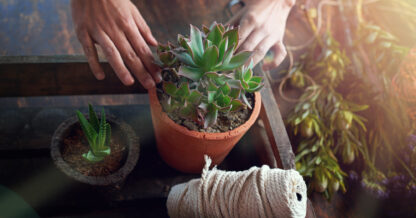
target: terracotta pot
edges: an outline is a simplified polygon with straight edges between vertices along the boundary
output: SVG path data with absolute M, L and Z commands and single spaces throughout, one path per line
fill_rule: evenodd
M 200 173 L 205 163 L 203 154 L 207 154 L 212 160 L 215 165 L 220 164 L 234 146 L 254 123 L 259 115 L 261 106 L 261 98 L 260 93 L 256 92 L 254 100 L 254 106 L 250 119 L 242 125 L 230 131 L 219 133 L 207 133 L 189 130 L 185 127 L 177 124 L 169 118 L 167 114 L 163 110 L 157 97 L 156 88 L 152 88 L 149 92 L 152 120 L 154 128 L 158 151 L 163 160 L 172 167 L 180 171 L 190 173 Z
M 63 141 L 78 124 L 78 117 L 74 116 L 62 122 L 55 131 L 51 143 L 51 155 L 54 162 L 57 167 L 68 176 L 77 181 L 91 185 L 100 186 L 118 186 L 122 184 L 128 175 L 134 168 L 139 158 L 139 141 L 131 127 L 127 124 L 118 120 L 111 116 L 107 116 L 106 120 L 111 125 L 113 137 L 117 135 L 122 139 L 128 151 L 126 156 L 124 159 L 124 164 L 115 172 L 106 176 L 87 176 L 74 169 L 66 162 L 64 160 L 61 153 L 61 149 L 63 145 Z M 88 118 L 87 114 L 84 115 Z

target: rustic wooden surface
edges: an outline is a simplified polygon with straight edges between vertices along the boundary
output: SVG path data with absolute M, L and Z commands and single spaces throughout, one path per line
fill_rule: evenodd
M 272 91 L 272 88 L 269 81 L 265 80 L 264 88 L 260 91 L 262 98 L 262 106 L 261 110 L 260 117 L 264 123 L 265 129 L 269 138 L 271 149 L 274 154 L 277 164 L 280 168 L 287 169 L 295 169 L 295 158 L 292 147 L 291 143 L 287 134 L 286 129 L 277 104 Z M 259 72 L 261 76 L 266 77 L 263 71 L 257 69 L 257 72 Z
M 78 183 L 68 178 L 54 166 L 50 157 L 50 137 L 62 120 L 74 115 L 74 109 L 87 110 L 86 105 L 82 107 L 56 107 L 49 105 L 42 107 L 25 107 L 21 108 L 1 107 L 0 112 L 0 174 L 1 184 L 11 189 L 20 195 L 42 216 L 96 216 L 113 214 L 117 217 L 125 215 L 130 217 L 136 213 L 150 215 L 161 215 L 166 216 L 165 205 L 166 197 L 171 186 L 200 176 L 196 174 L 184 174 L 176 171 L 167 166 L 160 158 L 156 150 L 149 106 L 144 104 L 122 106 L 105 106 L 106 113 L 111 114 L 128 123 L 140 138 L 141 147 L 139 161 L 136 167 L 130 175 L 121 190 L 103 194 L 89 186 Z M 260 164 L 254 149 L 250 131 L 236 146 L 219 168 L 230 170 L 243 170 Z
M 76 38 L 73 30 L 69 12 L 68 1 L 39 0 L 17 1 L 0 0 L 0 55 L 65 55 L 82 54 L 82 50 Z M 208 24 L 215 20 L 222 23 L 227 19 L 224 10 L 228 1 L 220 0 L 183 1 L 151 0 L 145 0 L 136 2 L 138 7 L 143 14 L 157 39 L 162 42 L 175 39 L 177 33 L 187 34 L 189 22 L 196 25 Z M 34 75 L 14 73 L 23 77 L 17 78 L 16 75 L 8 74 L 8 83 L 1 83 L 4 79 L 0 79 L 0 96 L 29 96 L 50 95 L 47 93 L 56 93 L 60 95 L 79 94 L 103 94 L 107 92 L 98 92 L 87 87 L 86 83 L 74 85 L 74 81 L 68 76 L 75 72 L 73 77 L 84 79 L 95 86 L 107 87 L 119 91 L 115 93 L 139 92 L 140 87 L 123 88 L 114 76 L 104 82 L 107 85 L 96 85 L 90 73 L 78 73 L 88 71 L 85 64 L 75 71 L 66 69 L 66 77 L 53 77 L 51 66 L 44 68 L 37 79 Z M 310 32 L 302 20 L 303 12 L 297 7 L 290 16 L 285 38 L 286 43 L 292 45 L 300 44 L 310 37 Z M 39 98 L 20 97 L 17 99 L 9 97 L 2 97 L 3 103 L 7 101 L 9 106 L 16 105 L 20 107 L 25 107 L 34 103 L 39 105 Z M 140 202 L 143 206 L 155 209 L 164 204 L 164 199 L 156 199 L 150 203 Z M 57 103 L 62 106 L 66 106 L 64 102 L 72 100 L 63 95 L 60 99 L 50 98 L 45 105 Z M 94 208 L 96 214 L 117 214 L 116 209 Z M 131 202 L 123 205 L 121 211 L 138 212 Z M 283 117 L 291 109 L 277 98 Z M 18 148 L 24 147 L 26 142 L 19 139 L 19 143 L 13 144 Z M 44 139 L 40 136 L 33 145 L 41 146 Z M 42 149 L 27 152 L 26 156 L 31 156 L 32 152 L 42 155 Z M 8 111 L 11 118 L 22 120 L 20 116 Z M 7 124 L 12 129 L 28 127 L 25 125 L 11 125 Z M 16 78 L 25 81 L 25 87 L 16 83 Z M 8 149 L 10 155 L 20 155 L 21 151 L 13 152 Z M 39 88 L 33 87 L 34 81 L 39 81 Z M 75 88 L 76 93 L 72 93 L 67 87 Z M 275 96 L 277 96 L 277 87 L 273 87 Z M 15 90 L 21 94 L 12 94 L 11 90 Z M 287 62 L 280 68 L 285 68 L 288 64 Z M 61 87 L 61 82 L 66 82 L 66 85 Z M 8 72 L 1 68 L 0 73 Z M 106 65 L 106 72 L 111 72 Z M 130 98 L 131 103 L 136 99 Z M 115 101 L 110 99 L 110 103 Z M 255 140 L 257 144 L 262 144 Z M 90 100 L 95 97 L 91 96 Z
M 76 37 L 73 27 L 69 5 L 69 0 L 63 0 L 59 1 L 51 0 L 28 0 L 22 1 L 0 0 L 0 56 L 23 56 L 28 55 L 32 56 L 43 55 L 76 55 L 83 54 L 82 49 Z M 175 41 L 177 33 L 188 34 L 190 23 L 199 26 L 203 24 L 208 25 L 214 21 L 221 22 L 226 22 L 228 18 L 225 8 L 229 1 L 227 0 L 205 0 L 193 1 L 171 0 L 134 0 L 135 3 L 150 27 L 157 40 L 161 42 L 171 41 Z M 302 20 L 302 12 L 299 10 L 294 10 L 289 19 L 288 30 L 285 39 L 287 43 L 292 44 L 302 43 L 305 37 L 308 37 L 309 31 Z
M 69 95 L 92 94 L 104 94 L 141 93 L 145 92 L 142 86 L 136 81 L 134 85 L 128 87 L 123 85 L 112 70 L 108 63 L 101 63 L 106 74 L 106 78 L 101 81 L 96 80 L 90 70 L 88 63 L 30 63 L 24 64 L 20 63 L 10 64 L 0 64 L 0 97 L 32 96 L 53 95 Z

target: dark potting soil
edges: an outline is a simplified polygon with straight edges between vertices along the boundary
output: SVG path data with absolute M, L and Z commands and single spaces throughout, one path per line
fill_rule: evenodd
M 249 118 L 253 110 L 245 106 L 241 107 L 241 109 L 237 111 L 231 112 L 218 112 L 218 116 L 216 124 L 212 126 L 205 129 L 192 119 L 186 118 L 179 116 L 178 111 L 168 112 L 163 108 L 163 104 L 161 104 L 163 109 L 167 114 L 169 118 L 173 120 L 174 122 L 187 128 L 194 131 L 214 133 L 225 132 L 232 130 L 245 123 Z M 161 82 L 157 87 L 157 93 L 159 101 L 163 101 L 169 97 L 163 90 Z M 171 75 L 168 71 L 164 71 L 163 74 L 164 81 L 169 81 L 178 82 L 170 76 Z M 254 107 L 254 94 L 250 93 L 246 93 L 246 97 L 252 108 Z
M 87 176 L 106 176 L 111 174 L 115 172 L 122 167 L 125 161 L 127 155 L 127 151 L 126 147 L 119 142 L 116 137 L 112 137 L 110 145 L 111 151 L 110 155 L 106 156 L 102 161 L 94 163 L 91 162 L 82 157 L 82 154 L 89 152 L 89 146 L 87 141 L 84 136 L 84 134 L 79 125 L 75 125 L 75 127 L 68 136 L 64 139 L 63 144 L 61 148 L 61 153 L 64 160 L 74 169 Z

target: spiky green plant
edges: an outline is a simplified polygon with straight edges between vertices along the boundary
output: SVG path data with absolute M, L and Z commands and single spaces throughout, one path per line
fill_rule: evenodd
M 106 122 L 106 119 L 104 109 L 102 109 L 101 116 L 101 120 L 99 121 L 97 116 L 90 103 L 89 106 L 89 120 L 87 120 L 83 114 L 78 110 L 76 112 L 79 122 L 86 138 L 89 144 L 90 150 L 82 155 L 86 159 L 91 162 L 98 162 L 102 160 L 111 153 L 110 143 L 111 135 L 111 128 L 110 124 Z
M 178 46 L 169 43 L 166 45 L 159 45 L 157 62 L 160 66 L 169 71 L 176 80 L 175 82 L 169 81 L 164 81 L 163 86 L 164 92 L 168 94 L 169 98 L 162 104 L 167 112 L 178 111 L 182 117 L 187 117 L 192 119 L 205 128 L 209 127 L 216 123 L 218 112 L 226 112 L 239 110 L 242 106 L 252 108 L 246 97 L 246 93 L 252 93 L 262 88 L 263 84 L 263 77 L 253 76 L 253 63 L 246 67 L 244 65 L 251 56 L 251 52 L 246 51 L 235 54 L 236 49 L 238 45 L 238 28 L 234 28 L 230 26 L 225 27 L 221 24 L 214 23 L 210 28 L 204 26 L 202 31 L 191 25 L 190 36 L 186 37 L 179 35 L 177 40 Z

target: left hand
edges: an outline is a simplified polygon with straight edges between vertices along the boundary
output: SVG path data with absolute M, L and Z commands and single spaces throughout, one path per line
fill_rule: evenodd
M 240 26 L 239 34 L 239 45 L 236 52 L 247 51 L 253 51 L 253 61 L 255 65 L 262 60 L 270 48 L 274 54 L 274 60 L 267 63 L 267 66 L 262 66 L 268 69 L 275 68 L 283 61 L 287 53 L 283 44 L 283 40 L 287 18 L 291 9 L 296 1 L 294 0 L 245 0 L 246 6 L 231 18 L 227 23 L 231 25 Z

